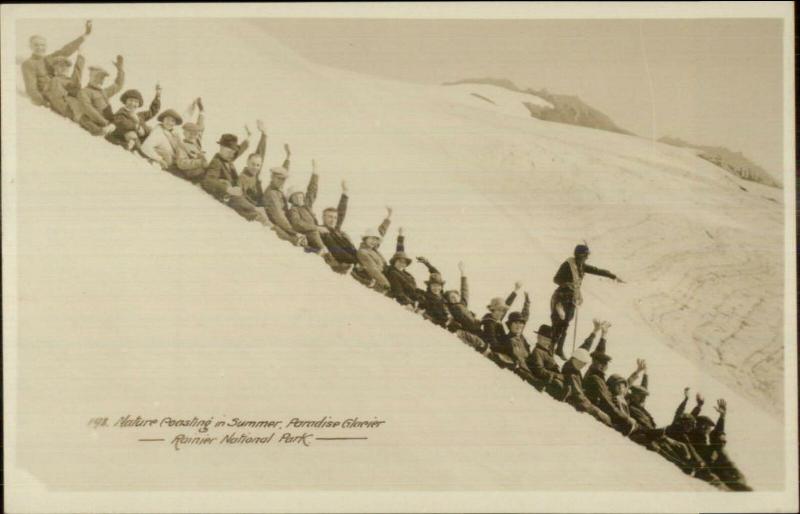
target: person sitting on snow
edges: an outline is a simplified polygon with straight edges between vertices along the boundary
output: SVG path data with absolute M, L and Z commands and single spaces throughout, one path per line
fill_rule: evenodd
M 184 123 L 182 118 L 174 109 L 168 109 L 157 116 L 158 125 L 152 129 L 141 145 L 140 150 L 145 157 L 159 164 L 163 170 L 173 172 L 179 148 L 182 146 L 181 139 L 177 127 Z
M 32 103 L 37 106 L 48 105 L 48 100 L 45 94 L 50 81 L 55 74 L 55 62 L 57 58 L 67 58 L 77 51 L 92 31 L 92 21 L 86 20 L 84 34 L 54 52 L 47 54 L 47 39 L 39 35 L 34 35 L 29 38 L 29 46 L 31 50 L 31 56 L 22 63 L 21 69 L 26 92 Z
M 85 61 L 84 57 L 78 53 L 72 75 L 67 75 L 72 63 L 67 57 L 59 56 L 52 58 L 51 63 L 54 74 L 45 87 L 43 94 L 47 104 L 53 111 L 62 116 L 74 120 L 74 113 L 78 102 L 77 97 L 81 89 L 82 72 Z
M 573 353 L 569 360 L 565 362 L 561 369 L 565 384 L 569 387 L 569 394 L 565 401 L 573 406 L 578 412 L 585 412 L 591 415 L 596 419 L 608 426 L 612 426 L 610 417 L 589 401 L 582 387 L 583 377 L 581 370 L 591 361 L 590 351 L 595 338 L 599 335 L 603 341 L 608 324 L 595 319 L 593 331 Z
M 487 346 L 485 355 L 491 359 L 500 367 L 510 367 L 514 365 L 513 359 L 509 356 L 512 353 L 506 348 L 507 334 L 503 324 L 503 320 L 514 301 L 520 288 L 523 286 L 519 281 L 515 283 L 514 289 L 510 295 L 504 300 L 500 297 L 492 298 L 490 302 L 487 306 L 488 313 L 484 315 L 481 321 L 481 336 Z
M 459 335 L 463 340 L 464 336 L 461 332 L 472 335 L 471 341 L 482 348 L 484 345 L 480 344 L 481 323 L 472 311 L 468 309 L 469 292 L 468 283 L 463 262 L 459 262 L 458 265 L 460 273 L 460 290 L 449 290 L 444 294 L 451 317 L 451 321 L 447 328 L 451 331 Z
M 109 133 L 115 128 L 113 124 L 113 114 L 108 100 L 118 93 L 123 88 L 125 75 L 123 67 L 124 62 L 122 56 L 118 55 L 113 64 L 118 69 L 114 84 L 104 88 L 103 84 L 108 73 L 105 69 L 95 66 L 89 66 L 89 84 L 78 93 L 78 102 L 75 109 L 79 112 L 74 112 L 75 120 L 82 127 L 93 135 L 104 135 Z
M 348 198 L 348 190 L 346 182 L 342 181 L 341 186 L 342 190 L 337 208 L 329 207 L 323 210 L 323 225 L 326 230 L 321 233 L 322 240 L 330 253 L 331 258 L 329 264 L 334 271 L 343 274 L 358 262 L 357 257 L 357 250 L 346 233 L 342 229 L 347 212 Z
M 366 230 L 362 236 L 362 241 L 357 253 L 358 262 L 350 274 L 361 283 L 382 293 L 388 292 L 391 286 L 384 273 L 388 265 L 379 248 L 383 238 L 391 223 L 392 208 L 387 207 L 387 215 L 377 230 L 372 228 Z
M 319 176 L 317 169 L 316 161 L 312 159 L 312 173 L 305 191 L 299 188 L 290 187 L 287 196 L 288 202 L 287 217 L 294 231 L 305 236 L 308 243 L 307 250 L 320 254 L 328 261 L 328 252 L 321 238 L 321 232 L 326 231 L 325 227 L 320 226 L 313 211 L 313 205 L 317 197 Z
M 555 345 L 555 351 L 562 359 L 567 360 L 562 350 L 570 323 L 575 313 L 575 309 L 582 304 L 581 285 L 585 273 L 602 276 L 621 282 L 624 282 L 609 271 L 597 268 L 586 263 L 590 253 L 588 245 L 582 244 L 575 246 L 574 255 L 562 263 L 553 279 L 558 286 L 551 298 L 551 321 L 553 329 L 553 338 Z
M 262 120 L 257 120 L 256 125 L 258 130 L 261 134 L 255 152 L 249 154 L 246 161 L 246 164 L 239 177 L 239 184 L 246 199 L 255 206 L 263 207 L 263 200 L 264 192 L 260 178 L 260 174 L 262 169 L 266 153 L 267 137 L 266 130 Z
M 450 320 L 450 314 L 443 293 L 445 282 L 437 269 L 424 257 L 418 257 L 417 260 L 426 266 L 429 272 L 429 278 L 425 281 L 426 289 L 423 293 L 419 302 L 419 306 L 424 318 L 445 329 Z
M 528 361 L 531 352 L 531 348 L 523 333 L 525 327 L 529 318 L 530 306 L 530 300 L 527 291 L 524 295 L 524 301 L 523 308 L 521 312 L 516 311 L 509 314 L 506 324 L 508 331 L 500 348 L 505 354 L 505 356 L 511 358 L 514 363 L 514 368 L 530 373 L 528 366 Z
M 270 182 L 263 194 L 262 199 L 262 204 L 270 221 L 273 225 L 276 233 L 280 238 L 288 241 L 297 246 L 306 246 L 307 242 L 305 236 L 295 231 L 286 215 L 287 205 L 287 200 L 283 192 L 283 187 L 288 176 L 290 168 L 291 150 L 288 144 L 284 144 L 285 158 L 281 166 L 271 168 Z
M 408 308 L 413 311 L 422 295 L 422 291 L 417 288 L 415 278 L 407 270 L 408 266 L 414 261 L 405 253 L 403 230 L 401 226 L 398 230 L 398 234 L 395 253 L 391 258 L 385 271 L 385 275 L 390 284 L 390 289 L 389 296 L 393 298 L 400 304 Z
M 613 374 L 607 379 L 606 383 L 612 396 L 612 400 L 617 409 L 629 417 L 631 417 L 627 397 L 629 386 L 635 382 L 640 374 L 646 369 L 646 365 L 645 361 L 641 359 L 637 359 L 637 368 L 630 377 L 626 379 L 619 375 Z
M 552 331 L 550 325 L 542 324 L 537 333 L 537 344 L 528 359 L 527 366 L 533 379 L 531 382 L 537 390 L 546 392 L 556 400 L 564 401 L 569 393 L 569 389 L 565 379 L 554 359 L 552 349 Z
M 232 134 L 223 134 L 217 142 L 219 149 L 207 167 L 205 176 L 201 184 L 204 190 L 233 209 L 241 216 L 249 221 L 257 221 L 266 227 L 272 227 L 265 215 L 244 197 L 238 182 L 239 177 L 235 165 L 235 160 L 243 154 L 249 146 L 249 142 L 245 140 L 240 144 L 236 135 Z
M 145 123 L 158 114 L 160 107 L 161 87 L 156 83 L 155 90 L 155 95 L 148 109 L 137 112 L 144 104 L 142 95 L 138 90 L 132 89 L 124 92 L 120 98 L 123 105 L 114 115 L 112 121 L 115 126 L 114 130 L 107 135 L 106 139 L 114 144 L 123 146 L 129 150 L 133 150 L 140 147 L 142 142 L 150 134 L 150 127 Z
M 592 363 L 583 380 L 582 386 L 587 398 L 597 407 L 610 417 L 613 427 L 626 436 L 633 432 L 637 424 L 627 413 L 621 411 L 613 399 L 612 394 L 607 385 L 605 374 L 608 368 L 608 364 L 611 358 L 606 352 L 605 338 L 603 338 L 591 355 Z
M 747 485 L 745 477 L 731 460 L 725 451 L 726 437 L 724 430 L 725 418 L 727 411 L 727 402 L 723 399 L 719 399 L 715 408 L 719 415 L 716 423 L 708 417 L 700 414 L 700 409 L 703 403 L 702 397 L 698 395 L 698 405 L 693 412 L 697 421 L 695 430 L 688 435 L 694 448 L 713 474 L 717 476 L 725 486 L 734 491 L 752 491 L 751 487 Z
M 189 117 L 196 108 L 198 112 L 197 121 L 184 123 L 182 127 L 183 139 L 176 149 L 175 160 L 175 165 L 169 169 L 176 175 L 195 184 L 200 184 L 205 176 L 205 171 L 208 164 L 206 154 L 202 147 L 202 136 L 205 128 L 204 123 L 204 108 L 202 100 L 199 96 L 193 102 L 190 108 Z
M 689 387 L 684 388 L 684 398 L 677 408 L 672 422 L 665 430 L 665 435 L 671 439 L 683 444 L 686 448 L 686 454 L 683 462 L 681 466 L 685 472 L 719 487 L 724 487 L 719 478 L 712 472 L 707 464 L 697 451 L 692 443 L 691 435 L 695 432 L 697 425 L 696 417 L 693 414 L 684 412 L 689 398 Z

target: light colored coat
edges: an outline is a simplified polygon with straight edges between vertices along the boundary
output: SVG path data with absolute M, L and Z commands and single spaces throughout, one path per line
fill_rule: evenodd
M 151 132 L 142 144 L 141 149 L 142 153 L 152 159 L 164 163 L 167 167 L 171 167 L 175 162 L 178 149 L 182 144 L 176 130 L 166 130 L 162 124 L 158 124 Z

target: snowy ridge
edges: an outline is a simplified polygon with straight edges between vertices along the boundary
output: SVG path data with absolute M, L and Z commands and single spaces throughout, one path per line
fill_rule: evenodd
M 499 114 L 489 104 L 465 105 L 440 89 L 384 81 L 308 64 L 260 32 L 246 33 L 224 22 L 162 22 L 177 42 L 145 60 L 138 35 L 106 19 L 85 51 L 89 62 L 108 62 L 117 52 L 126 55 L 129 85 L 144 92 L 158 80 L 164 87 L 164 107 L 182 108 L 200 94 L 208 110 L 205 148 L 212 149 L 216 137 L 262 117 L 269 127 L 268 167 L 279 161 L 278 145 L 290 141 L 295 154 L 292 183 L 304 186 L 312 156 L 321 163 L 322 180 L 317 209 L 336 203 L 339 178 L 349 180 L 352 200 L 345 228 L 354 237 L 380 221 L 386 203 L 395 207 L 395 221 L 382 250 L 388 253 L 398 226 L 406 228 L 408 252 L 427 256 L 454 284 L 456 261 L 466 260 L 475 312 L 480 313 L 489 297 L 507 294 L 514 280 L 521 277 L 534 297 L 530 329 L 547 320 L 552 273 L 578 240 L 589 239 L 595 265 L 609 268 L 629 281 L 626 287 L 588 278 L 578 326 L 582 338 L 592 317 L 611 319 L 612 372 L 630 373 L 637 356 L 648 360 L 653 394 L 647 403 L 660 425 L 669 422 L 684 385 L 704 391 L 707 399 L 728 398 L 729 451 L 755 489 L 781 488 L 783 431 L 779 423 L 744 397 L 781 416 L 782 335 L 778 329 L 782 313 L 782 216 L 779 195 L 755 188 L 745 194 L 725 172 L 684 150 L 622 135 Z M 81 310 L 31 334 L 46 342 L 82 318 L 95 332 L 96 340 L 53 351 L 44 343 L 29 355 L 60 363 L 97 354 L 107 357 L 109 369 L 143 403 L 166 388 L 177 406 L 189 390 L 202 392 L 204 407 L 238 394 L 280 413 L 304 398 L 310 413 L 356 408 L 395 418 L 391 440 L 402 444 L 366 450 L 353 473 L 371 479 L 370 458 L 398 462 L 375 480 L 427 487 L 431 484 L 505 488 L 602 489 L 681 490 L 706 487 L 590 419 L 539 394 L 510 374 L 501 372 L 453 338 L 345 278 L 331 274 L 316 259 L 287 248 L 190 187 L 110 147 L 98 146 L 74 126 L 48 133 L 37 129 L 54 123 L 52 115 L 28 107 L 20 101 L 21 176 L 20 204 L 40 228 L 30 233 L 27 264 L 41 274 L 42 282 L 32 285 L 33 308 L 47 308 L 49 282 L 73 275 L 84 280 L 65 283 L 76 296 L 88 283 L 94 296 L 116 292 L 104 314 Z M 31 148 L 64 147 L 90 151 L 87 165 L 64 164 L 72 185 L 47 183 L 48 161 Z M 226 41 L 203 54 L 187 53 L 182 45 L 204 27 Z M 179 363 L 180 373 L 166 378 L 157 370 L 132 370 L 147 350 L 163 352 L 166 370 Z M 546 464 L 548 474 L 532 469 L 530 477 L 507 476 L 502 467 L 511 458 Z M 87 384 L 55 383 L 54 396 L 85 395 L 100 404 L 107 400 Z M 768 362 L 756 356 L 744 371 L 737 365 L 754 343 L 741 321 L 759 333 Z M 419 433 L 402 426 L 403 412 L 418 412 L 421 408 L 433 421 Z M 81 268 L 81 256 L 98 247 L 109 256 L 105 268 Z M 166 315 L 186 321 L 180 334 L 150 333 Z M 257 63 L 257 78 L 218 72 Z M 402 475 L 419 461 L 429 465 L 430 477 Z M 170 301 L 167 313 L 148 307 L 150 294 Z M 316 323 L 314 314 L 324 309 L 342 325 Z M 119 210 L 142 221 L 136 227 L 111 215 Z M 459 443 L 481 440 L 481 449 L 466 455 Z M 591 437 L 598 451 L 589 458 L 579 449 Z M 94 234 L 75 233 L 75 220 L 98 229 Z M 343 346 L 355 357 L 343 369 L 339 363 Z M 239 342 L 226 337 L 232 324 L 244 335 Z M 730 366 L 715 362 L 721 342 Z M 456 471 L 445 466 L 452 457 L 466 464 Z M 273 341 L 270 333 L 293 334 L 289 341 Z M 703 270 L 712 251 L 719 266 Z M 212 296 L 205 292 L 208 281 L 220 283 Z M 113 328 L 114 348 L 101 343 Z M 242 468 L 260 465 L 243 454 Z M 764 418 L 762 424 L 744 424 L 752 415 Z M 213 367 L 195 354 L 216 356 Z M 132 276 L 118 276 L 123 261 Z M 72 256 L 55 264 L 49 255 Z M 220 247 L 230 261 L 218 263 Z M 246 479 L 264 485 L 264 476 Z

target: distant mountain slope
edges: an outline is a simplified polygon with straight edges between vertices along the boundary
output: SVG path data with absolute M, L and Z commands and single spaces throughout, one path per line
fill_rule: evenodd
M 699 151 L 698 156 L 730 172 L 743 179 L 759 183 L 773 187 L 781 187 L 781 184 L 765 170 L 747 158 L 740 152 L 735 152 L 725 147 L 713 146 L 695 145 L 675 137 L 666 136 L 659 139 L 659 142 L 675 146 L 694 149 Z
M 543 120 L 581 126 L 629 135 L 633 135 L 633 133 L 620 127 L 613 122 L 609 116 L 587 104 L 578 97 L 573 95 L 550 94 L 546 89 L 536 90 L 530 88 L 524 89 L 520 88 L 508 79 L 479 78 L 477 79 L 467 79 L 445 83 L 446 86 L 465 84 L 487 84 L 536 97 L 536 101 L 523 102 L 531 116 Z M 541 100 L 545 100 L 552 105 L 547 106 L 542 104 Z

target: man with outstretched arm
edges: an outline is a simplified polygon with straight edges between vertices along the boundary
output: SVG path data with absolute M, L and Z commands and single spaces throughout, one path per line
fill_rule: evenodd
M 553 279 L 558 286 L 551 298 L 551 319 L 555 352 L 563 359 L 566 360 L 563 349 L 568 329 L 577 309 L 582 304 L 581 283 L 586 273 L 606 277 L 622 283 L 621 279 L 609 271 L 592 266 L 586 263 L 590 253 L 588 246 L 583 243 L 575 247 L 573 256 L 562 263 Z

